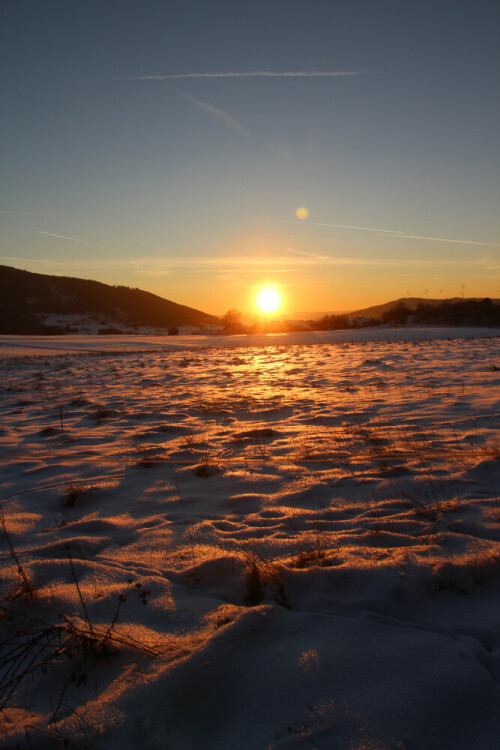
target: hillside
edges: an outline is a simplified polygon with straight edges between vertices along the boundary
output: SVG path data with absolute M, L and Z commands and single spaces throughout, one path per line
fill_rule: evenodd
M 164 329 L 176 326 L 192 326 L 196 327 L 220 325 L 218 318 L 195 309 L 169 301 L 151 293 L 122 286 L 113 286 L 95 281 L 34 273 L 0 265 L 0 334 L 39 334 L 83 331 L 90 328 L 105 330 L 111 328 L 130 331 L 141 327 Z
M 350 320 L 357 317 L 376 318 L 380 318 L 384 312 L 392 310 L 395 306 L 403 304 L 411 310 L 415 311 L 420 304 L 432 306 L 438 306 L 443 303 L 443 299 L 427 299 L 421 298 L 408 297 L 395 300 L 385 303 L 349 312 L 347 316 Z M 457 303 L 462 301 L 461 297 L 456 297 L 445 300 L 449 303 Z M 479 298 L 467 298 L 468 301 L 479 301 Z M 493 302 L 498 304 L 500 300 L 494 299 Z

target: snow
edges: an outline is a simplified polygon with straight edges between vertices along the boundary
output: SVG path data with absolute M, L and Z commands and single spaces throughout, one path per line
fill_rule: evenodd
M 34 336 L 0 335 L 0 359 L 7 356 L 50 354 L 60 354 L 76 352 L 112 350 L 121 352 L 132 350 L 179 349 L 220 346 L 229 347 L 276 346 L 297 344 L 375 342 L 387 342 L 500 336 L 500 329 L 434 326 L 390 327 L 381 326 L 367 329 L 354 329 L 330 331 L 304 331 L 291 333 L 226 335 L 222 334 L 196 334 L 194 329 L 183 327 L 179 329 L 181 335 L 169 336 L 144 334 L 102 335 L 40 335 Z
M 132 326 L 124 323 L 118 318 L 121 311 L 117 310 L 117 317 L 111 317 L 101 314 L 42 314 L 38 316 L 44 326 L 59 328 L 61 333 L 56 336 L 64 335 L 64 329 L 70 329 L 73 333 L 72 338 L 82 339 L 80 333 L 88 337 L 95 337 L 99 335 L 99 331 L 108 328 L 113 328 L 118 334 L 138 335 L 145 337 L 157 336 L 161 338 L 168 335 L 169 326 L 158 328 L 151 326 Z M 193 325 L 177 326 L 179 332 L 186 335 L 199 332 L 200 328 Z M 53 335 L 47 335 L 44 339 L 53 339 Z
M 1 337 L 0 476 L 4 532 L 0 578 L 2 645 L 0 652 L 0 743 L 7 748 L 59 747 L 64 740 L 89 748 L 292 750 L 309 747 L 348 750 L 497 750 L 500 733 L 500 448 L 498 444 L 500 363 L 499 331 L 407 328 L 254 336 L 113 336 Z

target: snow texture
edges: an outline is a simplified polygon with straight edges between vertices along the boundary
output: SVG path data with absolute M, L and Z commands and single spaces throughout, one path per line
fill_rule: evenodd
M 79 747 L 160 750 L 293 750 L 307 747 L 343 750 L 498 750 L 500 733 L 500 449 L 498 440 L 500 365 L 498 336 L 478 336 L 462 329 L 370 330 L 253 337 L 0 337 L 0 470 L 2 534 L 0 585 L 0 745 L 7 748 Z

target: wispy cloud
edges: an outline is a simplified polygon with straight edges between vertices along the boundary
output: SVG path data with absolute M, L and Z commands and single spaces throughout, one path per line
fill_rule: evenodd
M 32 264 L 32 263 L 53 264 L 52 261 L 44 259 L 34 258 L 22 257 L 0 256 L 0 261 L 13 261 Z
M 22 211 L 16 210 L 0 210 L 0 215 L 22 215 L 45 216 L 84 216 L 88 214 L 61 212 L 34 211 L 20 210 Z
M 449 238 L 426 236 L 415 235 L 407 234 L 401 234 L 400 236 L 405 239 L 411 239 L 433 241 L 449 243 L 456 244 L 473 245 L 491 247 L 500 247 L 500 243 L 485 242 L 481 241 L 473 240 L 468 240 Z
M 39 234 L 60 239 L 67 240 L 79 243 L 86 244 L 85 241 L 76 238 L 63 235 L 51 233 L 39 230 L 38 229 L 38 234 Z
M 291 221 L 291 223 L 297 224 L 301 224 L 305 226 L 309 225 L 339 229 L 344 229 L 355 230 L 391 236 L 397 236 L 398 238 L 441 242 L 457 244 L 473 245 L 491 247 L 500 247 L 500 243 L 477 241 L 479 240 L 470 240 L 409 234 L 403 231 L 378 228 L 356 226 L 354 225 L 344 225 L 303 221 Z
M 346 269 L 367 268 L 384 270 L 397 269 L 414 273 L 425 269 L 427 274 L 432 267 L 435 273 L 447 274 L 456 268 L 457 262 L 454 258 L 435 258 L 423 260 L 419 258 L 399 258 L 296 255 L 291 252 L 269 256 L 257 256 L 249 255 L 204 257 L 196 256 L 179 256 L 169 257 L 160 255 L 141 257 L 121 257 L 93 258 L 91 262 L 93 271 L 102 280 L 111 279 L 110 283 L 117 283 L 116 276 L 118 271 L 120 279 L 141 278 L 149 281 L 143 281 L 147 286 L 152 278 L 167 277 L 173 279 L 187 275 L 192 279 L 194 274 L 220 278 L 221 274 L 231 274 L 242 277 L 253 276 L 259 278 L 272 274 L 303 274 L 312 269 Z M 88 277 L 89 257 L 61 259 L 44 259 L 44 263 L 50 273 Z M 482 273 L 493 265 L 491 259 L 478 262 L 477 258 L 460 259 L 461 272 Z M 29 264 L 41 262 L 37 259 L 29 259 Z
M 209 269 L 215 268 L 236 269 L 243 271 L 264 270 L 275 268 L 297 268 L 314 265 L 337 265 L 384 264 L 392 261 L 381 259 L 371 259 L 347 257 L 317 256 L 310 254 L 278 254 L 267 256 L 257 256 L 249 255 L 202 257 L 186 259 L 182 257 L 174 258 L 165 258 L 163 262 L 171 268 L 182 268 L 186 267 L 193 269 L 197 267 Z M 142 259 L 137 261 L 138 265 L 142 264 Z M 162 262 L 158 257 L 156 261 Z M 149 259 L 154 262 L 154 258 Z
M 234 132 L 238 132 L 249 136 L 248 130 L 231 114 L 214 106 L 204 102 L 185 93 L 181 95 L 188 101 L 214 118 L 224 123 L 226 127 Z
M 431 259 L 410 258 L 343 256 L 331 256 L 308 254 L 293 254 L 289 254 L 277 254 L 270 256 L 255 256 L 249 255 L 233 256 L 193 257 L 187 258 L 183 257 L 165 258 L 155 257 L 136 259 L 130 259 L 130 264 L 136 264 L 138 272 L 147 273 L 156 265 L 174 270 L 187 268 L 191 271 L 195 269 L 202 271 L 217 268 L 243 271 L 282 269 L 299 269 L 312 267 L 345 266 L 386 267 L 407 267 L 414 268 L 434 266 L 445 267 L 456 267 L 456 259 L 439 257 Z M 478 270 L 478 261 L 476 257 L 460 261 L 461 266 L 469 266 Z
M 392 230 L 379 228 L 367 227 L 363 227 L 352 225 L 344 225 L 325 223 L 314 222 L 299 220 L 301 221 L 293 221 L 293 223 L 325 227 L 341 229 L 347 229 L 363 231 L 377 233 L 387 234 L 404 235 L 404 232 L 396 230 Z
M 372 71 L 264 71 L 239 72 L 228 71 L 224 72 L 179 73 L 167 74 L 158 74 L 127 76 L 114 78 L 111 80 L 166 80 L 216 78 L 255 78 L 259 77 L 274 78 L 307 78 L 356 76 L 369 74 Z
M 456 259 L 442 258 L 427 259 L 413 258 L 357 257 L 338 256 L 282 254 L 266 256 L 256 256 L 250 255 L 202 257 L 198 256 L 153 256 L 126 258 L 104 258 L 92 260 L 92 268 L 111 271 L 119 269 L 128 273 L 132 271 L 136 276 L 146 276 L 162 274 L 173 274 L 187 270 L 191 273 L 212 273 L 216 270 L 221 271 L 244 273 L 265 272 L 285 272 L 314 267 L 338 267 L 343 266 L 416 268 L 433 266 L 447 268 L 456 266 Z M 54 267 L 88 270 L 88 257 L 50 261 Z M 459 261 L 462 268 L 470 266 L 472 269 L 479 270 L 477 257 Z M 486 261 L 491 265 L 491 260 Z
M 300 250 L 296 250 L 292 248 L 286 248 L 287 252 L 297 256 L 317 260 L 328 260 L 328 256 L 323 255 L 316 253 Z

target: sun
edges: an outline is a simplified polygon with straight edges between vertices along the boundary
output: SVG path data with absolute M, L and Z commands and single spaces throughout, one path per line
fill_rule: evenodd
M 257 305 L 261 312 L 266 313 L 272 313 L 277 311 L 281 303 L 281 297 L 278 291 L 273 287 L 265 287 L 258 292 L 257 299 Z

